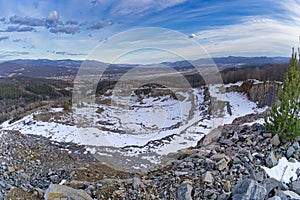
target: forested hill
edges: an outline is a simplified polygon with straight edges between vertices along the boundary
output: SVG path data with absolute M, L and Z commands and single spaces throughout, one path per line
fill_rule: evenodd
M 42 105 L 44 101 L 52 101 L 60 99 L 67 102 L 71 95 L 72 84 L 69 82 L 58 80 L 41 79 L 24 77 L 17 77 L 15 78 L 0 78 L 0 110 L 1 114 L 0 121 L 1 122 L 9 117 L 16 117 L 18 114 Z

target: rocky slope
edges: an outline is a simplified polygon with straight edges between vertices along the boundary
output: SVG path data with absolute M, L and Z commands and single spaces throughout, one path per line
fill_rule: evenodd
M 300 173 L 289 183 L 284 183 L 269 177 L 260 166 L 272 167 L 278 164 L 278 158 L 285 157 L 295 163 L 300 157 L 300 150 L 298 141 L 291 143 L 282 143 L 279 138 L 266 131 L 262 125 L 255 124 L 251 126 L 228 125 L 218 128 L 198 142 L 196 147 L 181 151 L 179 159 L 173 160 L 158 170 L 141 174 L 132 174 L 116 171 L 95 161 L 92 156 L 85 152 L 84 147 L 70 143 L 66 144 L 54 142 L 42 137 L 26 135 L 10 131 L 1 133 L 0 152 L 1 167 L 0 172 L 0 183 L 1 199 L 53 199 L 57 198 L 76 199 L 270 199 L 297 199 L 300 194 Z

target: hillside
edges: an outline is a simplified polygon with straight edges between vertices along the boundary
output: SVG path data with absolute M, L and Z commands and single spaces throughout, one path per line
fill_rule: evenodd
M 72 83 L 59 80 L 39 79 L 30 78 L 24 77 L 17 77 L 15 78 L 0 78 L 0 109 L 1 113 L 0 122 L 2 122 L 12 117 L 14 118 L 18 118 L 28 111 L 31 112 L 32 109 L 48 104 L 49 105 L 55 101 L 58 103 L 62 104 L 62 102 L 69 102 L 71 94 Z

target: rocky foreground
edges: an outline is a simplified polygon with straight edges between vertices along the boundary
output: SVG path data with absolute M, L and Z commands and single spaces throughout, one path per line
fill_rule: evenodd
M 277 136 L 267 132 L 261 124 L 255 124 L 251 126 L 229 125 L 216 129 L 200 141 L 196 147 L 188 149 L 180 153 L 179 159 L 170 161 L 167 165 L 158 170 L 141 174 L 132 174 L 114 170 L 96 161 L 93 156 L 85 152 L 84 147 L 70 143 L 57 143 L 43 137 L 24 135 L 14 131 L 2 132 L 0 138 L 0 199 L 27 199 L 33 200 L 46 199 L 50 200 L 59 199 L 74 199 L 78 200 L 103 199 L 222 199 L 300 199 L 300 169 L 297 179 L 287 184 L 268 177 L 261 166 L 266 166 L 270 168 L 278 164 L 278 158 L 285 157 L 292 162 L 300 159 L 300 150 L 298 141 L 282 143 Z

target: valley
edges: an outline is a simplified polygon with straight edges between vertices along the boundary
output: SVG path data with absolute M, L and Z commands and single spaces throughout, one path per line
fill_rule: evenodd
M 219 197 L 229 195 L 235 184 L 240 180 L 230 176 L 224 179 L 222 174 L 224 169 L 219 162 L 224 162 L 225 174 L 232 173 L 242 153 L 238 153 L 237 157 L 229 152 L 231 148 L 240 151 L 239 147 L 232 143 L 238 137 L 242 147 L 246 145 L 253 158 L 242 165 L 253 166 L 254 173 L 249 167 L 243 176 L 251 176 L 257 172 L 262 177 L 267 177 L 266 172 L 273 174 L 266 169 L 262 170 L 261 166 L 272 166 L 267 162 L 261 162 L 261 158 L 269 156 L 265 148 L 254 148 L 256 143 L 252 137 L 252 143 L 241 138 L 256 134 L 263 135 L 257 138 L 268 138 L 263 129 L 264 117 L 269 111 L 271 104 L 275 101 L 278 89 L 282 84 L 282 77 L 273 73 L 274 69 L 285 72 L 286 64 L 267 64 L 255 66 L 248 65 L 241 67 L 234 64 L 219 71 L 224 83 L 204 84 L 202 76 L 188 66 L 184 67 L 183 63 L 173 63 L 178 72 L 170 70 L 164 71 L 156 78 L 148 69 L 156 66 L 143 66 L 147 70 L 141 69 L 135 76 L 132 66 L 123 65 L 104 71 L 100 80 L 93 74 L 84 73 L 84 79 L 75 79 L 70 76 L 36 77 L 27 77 L 15 75 L 1 78 L 4 91 L 8 91 L 11 96 L 3 98 L 2 122 L 0 126 L 1 138 L 5 141 L 2 147 L 14 145 L 11 138 L 17 138 L 17 151 L 9 150 L 4 154 L 11 175 L 2 178 L 6 185 L 1 190 L 3 194 L 16 198 L 20 194 L 10 188 L 17 184 L 14 180 L 19 180 L 27 195 L 39 199 L 43 199 L 51 184 L 67 185 L 77 189 L 83 188 L 94 199 L 144 197 L 145 192 L 153 190 L 148 199 L 167 198 L 176 198 L 180 193 L 180 187 L 193 187 L 193 194 L 195 198 L 203 197 L 210 198 L 212 194 L 204 192 L 203 188 L 214 191 Z M 233 182 L 224 189 L 210 183 L 208 173 L 213 173 L 217 184 Z M 30 164 L 20 165 L 18 159 L 27 159 L 27 151 L 33 156 Z M 28 180 L 16 178 L 14 174 L 25 174 L 29 177 Z M 34 167 L 46 172 L 34 174 Z M 10 151 L 18 160 L 11 162 Z M 209 75 L 211 70 L 204 68 L 202 72 Z M 130 82 L 131 73 L 138 81 Z M 262 152 L 262 157 L 255 157 L 257 152 Z M 173 85 L 172 80 L 181 80 Z M 177 190 L 177 194 L 172 194 L 173 189 Z M 210 159 L 210 155 L 220 157 Z M 163 182 L 162 175 L 168 180 Z M 182 183 L 182 179 L 190 181 Z M 255 127 L 259 127 L 257 133 Z

